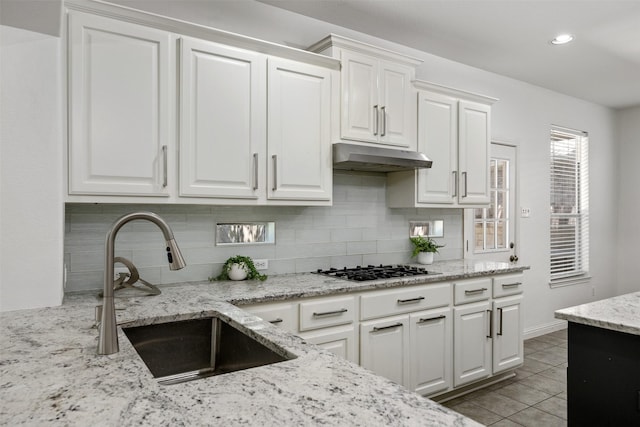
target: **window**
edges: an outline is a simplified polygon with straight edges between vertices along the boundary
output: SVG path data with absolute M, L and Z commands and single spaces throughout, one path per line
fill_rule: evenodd
M 588 274 L 589 260 L 589 230 L 588 213 L 589 203 L 588 170 L 588 135 L 583 132 L 553 127 L 551 133 L 550 144 L 550 277 L 552 282 Z
M 510 163 L 509 159 L 493 158 L 490 161 L 490 208 L 474 209 L 474 213 L 475 253 L 486 252 L 503 251 L 508 249 L 508 243 L 511 239 L 509 233 L 510 227 L 510 223 L 509 213 L 511 212 L 509 204 L 510 198 L 510 188 L 509 175 Z

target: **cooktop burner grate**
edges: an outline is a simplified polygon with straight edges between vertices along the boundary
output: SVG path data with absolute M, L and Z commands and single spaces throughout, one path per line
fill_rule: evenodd
M 336 268 L 331 268 L 327 270 L 317 269 L 316 273 L 348 280 L 357 281 L 365 281 L 381 279 L 404 277 L 417 276 L 433 274 L 440 274 L 435 272 L 429 271 L 423 268 L 406 265 L 381 265 L 377 266 L 371 265 L 364 267 L 359 266 L 352 268 L 344 267 L 340 269 Z

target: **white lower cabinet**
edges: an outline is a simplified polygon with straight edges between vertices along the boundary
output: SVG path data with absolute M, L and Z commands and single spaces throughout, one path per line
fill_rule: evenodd
M 449 390 L 452 385 L 452 316 L 450 307 L 446 307 L 417 313 L 410 315 L 410 377 L 409 388 L 422 395 L 428 395 Z
M 491 302 L 484 302 L 468 304 L 454 308 L 454 388 L 490 376 L 492 367 L 491 358 L 492 347 L 490 326 Z
M 494 328 L 493 341 L 493 373 L 495 374 L 518 366 L 523 363 L 523 325 L 522 304 L 523 298 L 521 295 L 496 299 L 493 303 Z
M 405 315 L 364 322 L 360 323 L 360 345 L 361 349 L 360 365 L 399 384 L 407 386 L 410 380 L 409 371 L 409 354 L 410 350 L 409 339 L 409 316 Z
M 297 314 L 298 304 L 293 302 L 284 302 L 282 303 L 263 303 L 252 305 L 242 306 L 242 309 L 247 311 L 289 332 L 296 333 L 298 332 L 298 319 Z
M 299 333 L 302 338 L 311 343 L 319 346 L 351 362 L 358 363 L 357 328 L 353 325 L 348 325 L 330 328 L 325 328 L 313 331 Z

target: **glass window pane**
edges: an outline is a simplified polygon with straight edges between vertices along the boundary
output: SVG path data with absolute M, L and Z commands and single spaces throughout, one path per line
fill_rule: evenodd
M 476 220 L 481 219 L 483 218 L 484 210 L 485 209 L 474 209 L 474 217 Z
M 508 171 L 508 160 L 499 160 L 497 163 L 497 188 L 502 189 L 506 189 L 507 187 L 508 175 L 507 177 Z
M 495 249 L 495 223 L 493 222 L 487 222 L 486 225 L 486 249 Z
M 491 196 L 490 207 L 486 209 L 486 219 L 494 219 L 495 217 L 495 213 L 496 195 L 495 191 L 491 191 Z
M 492 189 L 496 188 L 496 160 L 492 159 L 490 162 L 490 188 Z
M 474 227 L 475 239 L 475 249 L 476 251 L 480 251 L 484 249 L 484 234 L 483 223 L 481 222 L 476 222 Z
M 505 218 L 506 212 L 506 208 L 505 201 L 506 193 L 504 192 L 498 192 L 497 195 L 497 213 L 496 218 L 499 219 Z
M 508 233 L 507 221 L 502 221 L 498 223 L 497 236 L 497 242 L 496 247 L 500 249 L 503 249 L 507 247 Z

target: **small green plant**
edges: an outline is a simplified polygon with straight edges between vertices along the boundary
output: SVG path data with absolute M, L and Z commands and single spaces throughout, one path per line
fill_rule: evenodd
M 418 253 L 423 252 L 429 252 L 438 253 L 438 248 L 444 247 L 444 245 L 439 245 L 432 239 L 428 237 L 418 236 L 414 237 L 410 237 L 410 240 L 414 247 L 412 254 L 415 257 Z
M 247 280 L 252 280 L 257 279 L 263 281 L 267 279 L 267 276 L 259 273 L 255 266 L 251 257 L 246 256 L 236 255 L 226 260 L 223 266 L 220 274 L 216 277 L 209 277 L 209 281 L 224 280 L 229 280 L 228 274 L 233 264 L 244 265 L 247 272 Z

